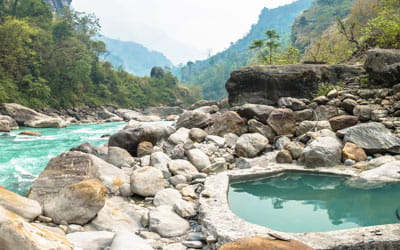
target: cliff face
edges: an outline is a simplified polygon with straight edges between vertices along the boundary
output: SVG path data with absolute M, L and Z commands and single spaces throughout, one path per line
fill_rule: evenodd
M 53 10 L 58 12 L 59 11 L 62 9 L 67 8 L 69 8 L 70 4 L 71 4 L 72 0 L 45 0 L 45 2 L 49 4 L 53 9 Z

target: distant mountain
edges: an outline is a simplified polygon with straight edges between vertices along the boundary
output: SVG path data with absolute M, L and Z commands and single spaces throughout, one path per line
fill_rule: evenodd
M 121 66 L 125 70 L 137 76 L 149 76 L 151 70 L 154 66 L 165 67 L 173 67 L 172 63 L 166 56 L 161 53 L 156 51 L 152 51 L 148 49 L 142 45 L 134 42 L 122 41 L 102 36 L 98 39 L 102 41 L 106 44 L 107 53 L 102 58 L 109 61 L 116 67 Z
M 182 83 L 198 85 L 203 88 L 203 96 L 207 99 L 218 99 L 222 98 L 226 95 L 226 91 L 224 85 L 229 77 L 231 71 L 248 64 L 251 54 L 248 49 L 253 40 L 265 38 L 265 31 L 269 29 L 274 29 L 283 37 L 282 41 L 288 43 L 290 38 L 291 27 L 295 19 L 306 9 L 311 6 L 313 0 L 300 0 L 291 4 L 272 9 L 264 8 L 259 17 L 258 23 L 252 26 L 250 32 L 241 39 L 234 43 L 227 49 L 205 60 L 190 62 L 180 70 L 180 79 Z

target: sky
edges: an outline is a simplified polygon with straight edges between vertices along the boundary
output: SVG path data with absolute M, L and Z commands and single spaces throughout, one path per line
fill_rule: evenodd
M 102 28 L 101 33 L 106 36 L 125 41 L 133 41 L 141 44 L 150 49 L 162 52 L 175 64 L 198 60 L 221 51 L 228 47 L 232 43 L 243 37 L 257 21 L 263 7 L 273 8 L 290 3 L 296 0 L 111 0 L 72 0 L 72 6 L 75 10 L 94 14 L 99 18 Z

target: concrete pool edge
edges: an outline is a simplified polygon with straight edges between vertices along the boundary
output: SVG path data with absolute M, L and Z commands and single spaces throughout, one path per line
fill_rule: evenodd
M 205 231 L 216 238 L 218 243 L 213 247 L 218 247 L 223 244 L 241 238 L 250 237 L 255 235 L 268 237 L 268 233 L 273 233 L 281 235 L 285 237 L 298 240 L 316 249 L 369 249 L 372 247 L 386 247 L 386 249 L 400 249 L 400 224 L 394 224 L 365 227 L 335 231 L 313 233 L 286 233 L 275 231 L 271 229 L 248 222 L 235 215 L 230 209 L 228 201 L 228 193 L 230 181 L 245 178 L 252 178 L 263 177 L 289 171 L 323 174 L 328 174 L 352 177 L 357 177 L 360 172 L 350 168 L 319 168 L 311 169 L 300 166 L 287 164 L 274 164 L 267 167 L 269 168 L 254 168 L 239 170 L 225 172 L 210 176 L 206 179 L 204 190 L 200 198 L 200 219 Z

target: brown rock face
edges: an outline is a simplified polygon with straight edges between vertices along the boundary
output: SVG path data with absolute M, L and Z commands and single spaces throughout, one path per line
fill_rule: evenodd
M 362 67 L 358 66 L 338 65 L 333 66 L 323 65 L 298 64 L 296 65 L 285 65 L 255 66 L 243 67 L 232 72 L 229 80 L 227 81 L 226 86 L 228 93 L 229 104 L 232 106 L 238 106 L 247 103 L 272 105 L 276 105 L 280 97 L 310 98 L 318 88 L 320 82 L 329 82 L 334 83 L 345 80 L 348 77 L 359 75 L 364 71 Z
M 152 143 L 147 141 L 142 141 L 144 142 L 139 143 L 137 150 L 137 153 L 138 157 L 142 157 L 151 154 L 153 149 L 153 145 Z
M 342 151 L 344 161 L 345 160 L 350 159 L 358 162 L 367 160 L 367 156 L 364 150 L 356 145 L 356 144 L 348 142 L 349 143 L 346 143 Z
M 272 111 L 267 121 L 268 125 L 271 126 L 274 131 L 279 135 L 291 135 L 295 133 L 296 129 L 296 116 L 295 114 L 292 110 L 288 109 L 274 109 L 276 110 Z
M 244 238 L 236 240 L 236 241 L 225 244 L 218 249 L 220 250 L 312 250 L 314 249 L 298 241 L 292 240 L 288 241 L 284 241 L 271 239 L 256 236 L 251 238 Z
M 241 135 L 247 132 L 247 130 L 246 121 L 237 114 L 237 113 L 233 111 L 229 111 L 224 113 L 217 116 L 213 122 L 213 125 L 208 129 L 208 133 L 214 135 L 223 136 L 228 133 L 233 133 L 240 136 Z
M 330 119 L 329 118 L 329 122 L 333 130 L 336 131 L 350 127 L 356 125 L 358 122 L 358 117 L 354 116 L 346 115 L 340 115 L 342 116 L 337 116 Z

